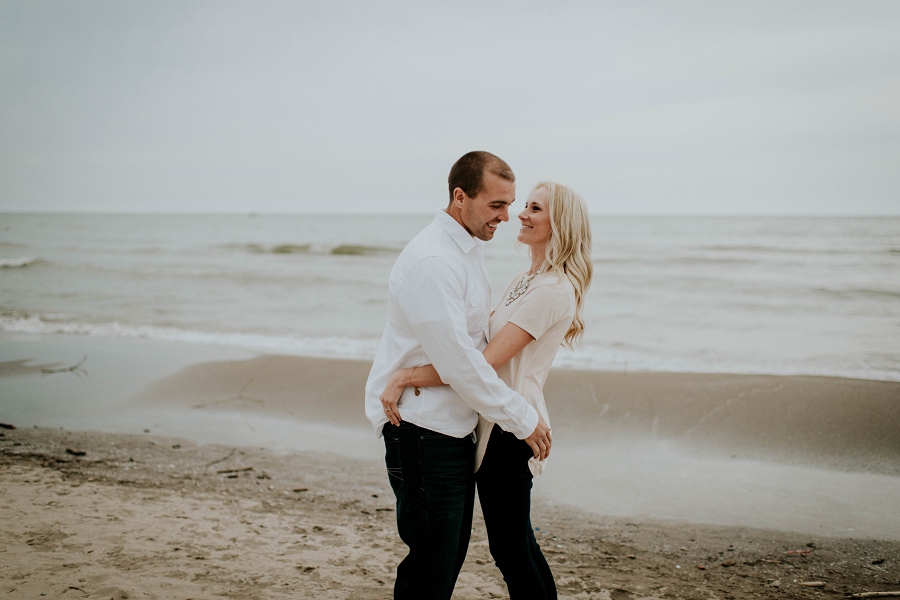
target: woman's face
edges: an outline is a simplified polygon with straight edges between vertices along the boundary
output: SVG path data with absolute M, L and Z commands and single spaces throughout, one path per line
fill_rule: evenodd
M 532 192 L 526 201 L 524 209 L 519 215 L 521 226 L 517 239 L 533 249 L 545 247 L 551 237 L 551 228 L 548 201 L 548 192 L 546 188 L 539 188 Z

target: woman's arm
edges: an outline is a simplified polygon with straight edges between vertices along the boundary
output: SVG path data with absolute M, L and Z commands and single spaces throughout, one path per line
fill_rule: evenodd
M 496 370 L 503 366 L 529 344 L 535 338 L 517 325 L 508 322 L 491 340 L 485 349 L 483 353 L 488 363 Z
M 419 388 L 446 385 L 441 379 L 435 368 L 431 364 L 417 367 L 398 370 L 391 377 L 380 398 L 385 409 L 385 413 L 391 423 L 395 425 L 400 425 L 400 415 L 397 404 L 403 391 L 407 387 Z M 512 323 L 507 323 L 492 339 L 483 352 L 485 358 L 489 365 L 497 370 L 504 365 L 534 339 L 531 335 L 518 326 Z

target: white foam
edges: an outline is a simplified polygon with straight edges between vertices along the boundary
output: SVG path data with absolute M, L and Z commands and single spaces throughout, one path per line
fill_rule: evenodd
M 116 322 L 96 323 L 74 322 L 52 315 L 32 316 L 0 316 L 0 331 L 14 333 L 84 335 L 106 338 L 141 339 L 232 347 L 279 354 L 331 358 L 372 360 L 379 341 L 375 338 L 358 338 L 343 336 L 328 336 L 308 337 L 234 332 L 202 331 L 146 325 L 127 325 Z M 887 368 L 878 369 L 862 366 L 855 368 L 848 364 L 842 366 L 777 362 L 759 363 L 720 360 L 702 360 L 679 356 L 663 356 L 631 349 L 627 351 L 613 349 L 597 344 L 587 344 L 574 350 L 561 349 L 554 362 L 554 368 L 603 371 L 642 372 L 676 372 L 823 376 L 857 378 L 900 382 L 900 370 Z
M 561 349 L 553 364 L 554 368 L 623 372 L 660 372 L 789 375 L 840 377 L 890 381 L 900 381 L 900 370 L 889 368 L 876 368 L 861 364 L 855 366 L 847 360 L 840 365 L 798 360 L 794 362 L 773 361 L 769 362 L 756 362 L 708 358 L 699 359 L 683 356 L 668 356 L 635 350 L 622 351 L 594 344 L 586 344 L 574 350 Z
M 195 331 L 172 328 L 142 325 L 136 326 L 121 324 L 117 322 L 91 323 L 46 320 L 37 316 L 18 317 L 0 316 L 0 331 L 13 333 L 83 335 L 106 338 L 141 339 L 234 347 L 281 354 L 352 359 L 370 359 L 374 357 L 377 340 L 342 337 L 299 337 L 231 332 L 221 332 Z

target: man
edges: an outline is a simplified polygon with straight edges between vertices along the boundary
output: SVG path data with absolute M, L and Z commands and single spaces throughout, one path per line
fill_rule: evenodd
M 491 240 L 500 222 L 508 220 L 508 208 L 515 198 L 515 177 L 503 159 L 486 152 L 470 152 L 454 163 L 449 176 L 450 205 L 406 246 L 390 272 L 388 320 L 366 385 L 366 412 L 377 432 L 384 437 L 388 475 L 396 497 L 398 532 L 410 551 L 397 568 L 394 599 L 449 599 L 468 548 L 475 491 L 473 478 L 474 452 L 473 435 L 478 413 L 529 443 L 537 455 L 545 457 L 550 447 L 549 428 L 527 402 L 503 383 L 483 357 L 490 309 L 490 289 L 483 257 L 483 242 Z M 405 390 L 396 409 L 402 414 L 390 420 L 379 396 L 396 370 L 432 363 L 447 386 Z

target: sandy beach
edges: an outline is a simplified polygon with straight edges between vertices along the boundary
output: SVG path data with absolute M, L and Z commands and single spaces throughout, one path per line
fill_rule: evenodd
M 144 434 L 108 434 L 31 428 L 5 431 L 0 443 L 0 514 L 2 521 L 0 591 L 6 598 L 272 598 L 376 599 L 390 597 L 392 569 L 403 553 L 394 531 L 392 497 L 380 469 L 368 463 L 308 453 L 277 455 L 267 451 L 204 445 Z M 590 517 L 578 511 L 540 503 L 533 512 L 539 540 L 555 572 L 562 598 L 626 599 L 699 598 L 824 598 L 875 590 L 900 590 L 900 542 L 824 537 L 749 528 Z M 503 583 L 489 556 L 482 521 L 476 519 L 473 541 L 454 599 L 506 598 Z
M 323 598 L 387 598 L 402 548 L 395 532 L 392 497 L 381 463 L 381 449 L 361 411 L 361 393 L 367 362 L 270 355 L 210 347 L 57 336 L 7 336 L 0 341 L 0 421 L 11 426 L 0 438 L 0 517 L 2 521 L 0 592 L 11 598 Z M 534 522 L 564 598 L 812 598 L 900 590 L 900 435 L 900 383 L 820 377 L 603 372 L 556 370 L 547 385 L 554 428 L 554 451 L 546 474 L 536 482 Z M 454 599 L 504 598 L 506 589 L 490 558 L 481 521 L 476 519 L 473 541 Z M 79 370 L 65 370 L 87 355 Z

